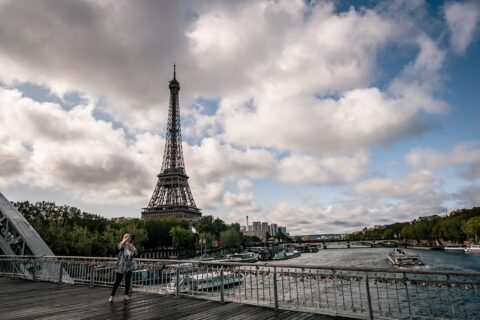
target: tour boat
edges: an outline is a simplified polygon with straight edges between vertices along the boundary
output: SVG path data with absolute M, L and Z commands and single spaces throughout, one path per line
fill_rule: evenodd
M 461 251 L 463 252 L 465 249 L 464 247 L 460 246 L 445 246 L 444 249 L 446 251 L 452 251 L 456 252 Z
M 275 254 L 272 259 L 273 260 L 280 260 L 291 259 L 297 257 L 298 257 L 302 254 L 301 253 L 299 250 L 293 249 L 287 249 L 275 253 Z
M 475 253 L 480 254 L 480 245 L 471 245 L 469 246 L 465 249 L 465 253 Z
M 405 267 L 406 266 L 421 266 L 425 264 L 420 260 L 418 255 L 410 253 L 406 253 L 404 250 L 400 249 L 395 249 L 390 252 L 386 255 L 388 259 L 392 265 Z
M 227 255 L 226 259 L 222 260 L 224 262 L 230 262 L 249 263 L 254 263 L 258 261 L 258 256 L 253 253 L 246 252 L 242 253 L 239 253 Z
M 180 275 L 179 280 L 179 286 L 180 292 L 203 291 L 216 289 L 221 287 L 222 283 L 221 278 L 222 276 L 220 272 L 211 272 L 207 273 L 194 273 L 190 274 Z M 241 284 L 243 281 L 243 275 L 235 273 L 229 272 L 223 272 L 223 286 L 228 286 Z M 177 279 L 174 277 L 170 283 L 167 286 L 166 290 L 170 293 L 176 293 L 176 285 Z

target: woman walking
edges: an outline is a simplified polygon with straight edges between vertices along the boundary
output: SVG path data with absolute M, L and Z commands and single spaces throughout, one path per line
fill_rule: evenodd
M 113 302 L 114 297 L 117 290 L 124 276 L 125 276 L 125 291 L 124 300 L 130 300 L 130 291 L 132 271 L 134 270 L 134 257 L 137 253 L 137 249 L 131 244 L 132 238 L 131 234 L 126 233 L 123 237 L 122 241 L 118 245 L 118 256 L 116 264 L 116 277 L 115 281 L 110 298 L 109 297 L 109 302 Z

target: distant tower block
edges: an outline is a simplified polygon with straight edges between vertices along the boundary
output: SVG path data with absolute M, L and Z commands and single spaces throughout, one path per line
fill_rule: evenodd
M 176 79 L 175 64 L 173 79 L 169 82 L 170 96 L 168 120 L 166 138 L 163 162 L 156 186 L 147 208 L 142 209 L 142 219 L 161 219 L 169 217 L 175 217 L 194 222 L 201 217 L 201 210 L 196 207 L 188 182 L 188 177 L 186 174 L 183 156 L 181 132 L 179 97 L 180 84 Z

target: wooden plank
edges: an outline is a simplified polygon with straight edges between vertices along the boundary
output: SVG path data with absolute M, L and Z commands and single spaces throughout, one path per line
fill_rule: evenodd
M 31 319 L 54 320 L 70 319 L 75 320 L 126 319 L 154 319 L 217 320 L 229 319 L 234 320 L 268 320 L 272 319 L 291 320 L 315 319 L 320 320 L 340 319 L 335 317 L 291 311 L 277 311 L 269 308 L 236 303 L 227 303 L 222 305 L 218 302 L 185 297 L 179 298 L 151 293 L 135 292 L 131 300 L 123 301 L 123 294 L 118 295 L 114 303 L 108 303 L 108 299 L 111 289 L 104 287 L 90 288 L 86 286 L 48 283 L 9 279 L 0 277 L 0 307 L 2 320 L 24 320 Z

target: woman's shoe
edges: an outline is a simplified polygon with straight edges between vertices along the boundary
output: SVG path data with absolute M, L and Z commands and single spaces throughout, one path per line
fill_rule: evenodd
M 114 298 L 112 297 L 114 296 L 110 296 L 109 300 L 108 301 L 109 303 L 113 303 Z
M 126 296 L 125 294 L 124 299 L 126 301 L 130 300 L 130 298 L 127 294 Z

